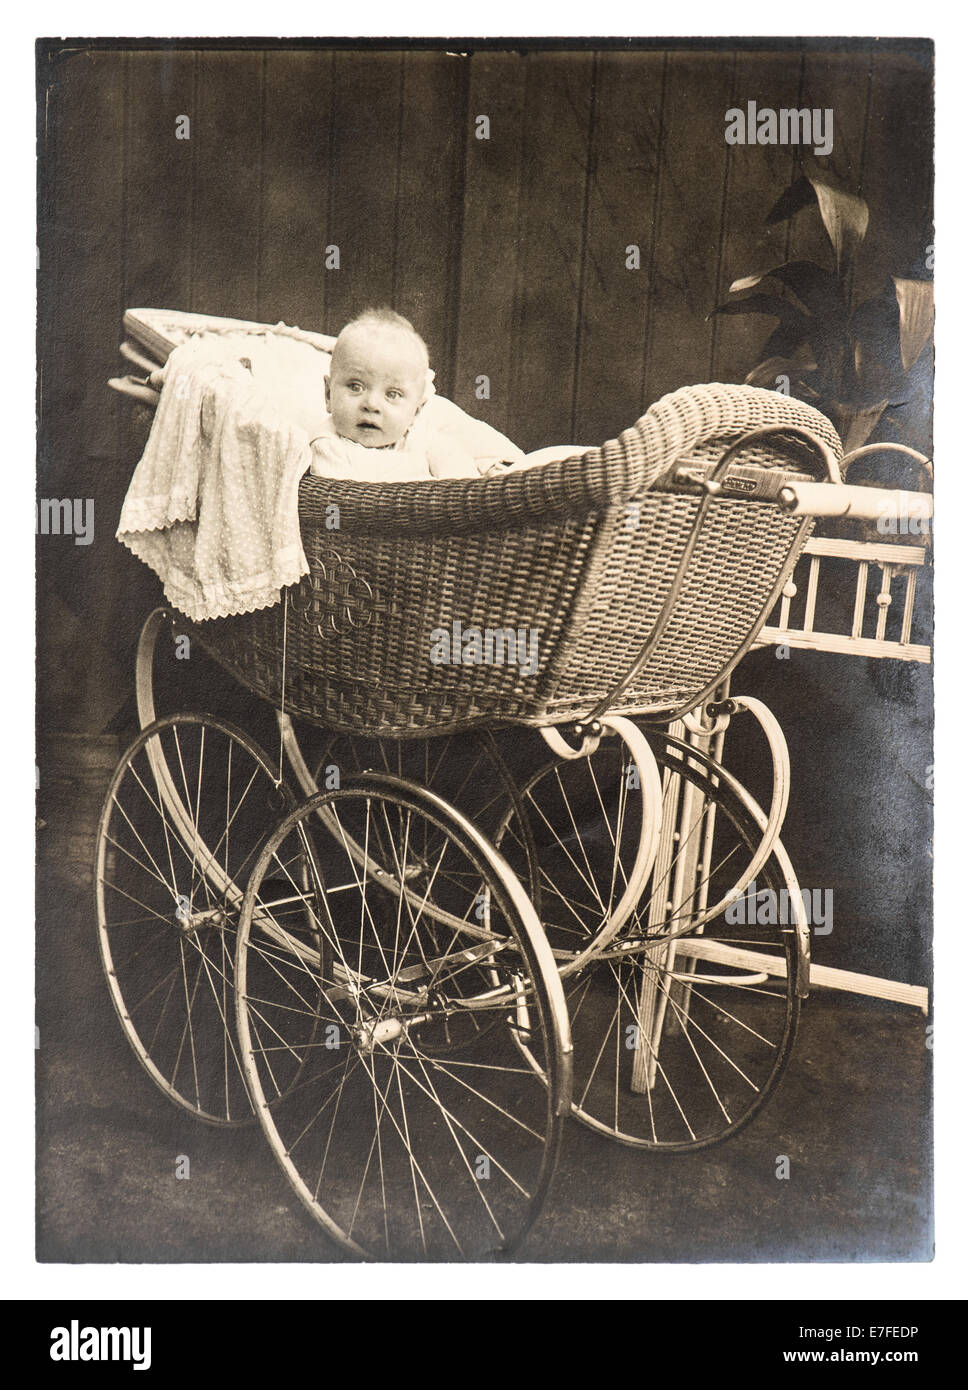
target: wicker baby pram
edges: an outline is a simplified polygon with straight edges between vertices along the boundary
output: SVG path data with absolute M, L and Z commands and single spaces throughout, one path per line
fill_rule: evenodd
M 192 626 L 192 634 L 243 684 L 272 703 L 326 727 L 391 736 L 446 732 L 499 721 L 541 726 L 579 719 L 603 701 L 613 713 L 650 713 L 694 706 L 736 664 L 762 626 L 811 526 L 762 502 L 776 493 L 783 470 L 807 477 L 802 439 L 773 437 L 738 451 L 732 494 L 720 498 L 704 521 L 665 631 L 631 687 L 610 698 L 649 638 L 678 571 L 701 497 L 673 491 L 676 472 L 707 477 L 730 444 L 755 428 L 789 426 L 810 430 L 839 458 L 839 441 L 829 422 L 814 409 L 778 394 L 730 385 L 703 385 L 668 395 L 614 441 L 575 457 L 493 479 L 381 486 L 305 478 L 300 489 L 300 524 L 310 573 L 278 608 Z M 511 662 L 431 661 L 435 632 L 453 636 L 454 647 L 467 632 L 535 633 L 537 668 L 525 675 Z M 740 485 L 757 491 L 756 501 L 743 499 Z
M 546 1194 L 567 1114 L 628 1145 L 679 1152 L 718 1143 L 752 1120 L 776 1086 L 793 1044 L 809 971 L 809 929 L 790 862 L 779 840 L 790 773 L 782 731 L 759 700 L 711 698 L 761 630 L 813 524 L 805 495 L 869 493 L 842 485 L 837 433 L 818 411 L 778 393 L 713 383 L 671 393 L 613 441 L 555 461 L 482 479 L 378 485 L 304 477 L 298 512 L 309 573 L 272 608 L 204 622 L 173 621 L 249 690 L 273 704 L 303 802 L 287 789 L 280 757 L 212 714 L 155 715 L 151 667 L 165 611 L 150 616 L 139 649 L 138 692 L 142 730 L 118 765 L 102 814 L 97 870 L 100 942 L 112 1000 L 139 1060 L 173 1100 L 210 1123 L 241 1123 L 254 1112 L 300 1200 L 328 1233 L 353 1254 L 395 1258 L 483 1257 L 523 1239 Z M 717 759 L 723 723 L 740 709 L 752 712 L 768 738 L 775 783 L 765 811 Z M 186 332 L 270 333 L 299 331 L 139 309 L 125 318 L 150 358 L 128 345 L 131 360 L 159 364 Z M 543 762 L 535 768 L 501 754 L 492 732 L 500 725 L 537 726 Z M 753 880 L 790 914 L 751 922 L 730 914 Z M 304 757 L 293 722 L 327 730 L 323 752 Z M 132 954 L 133 904 L 145 909 L 146 946 Z M 121 387 L 151 402 L 151 381 Z

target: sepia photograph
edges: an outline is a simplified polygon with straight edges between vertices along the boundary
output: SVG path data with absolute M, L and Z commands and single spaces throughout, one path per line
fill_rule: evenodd
M 934 1259 L 933 1044 L 933 799 L 934 42 L 916 37 L 555 38 L 43 38 L 37 40 L 36 925 L 36 1259 L 41 1265 L 334 1264 L 922 1265 Z

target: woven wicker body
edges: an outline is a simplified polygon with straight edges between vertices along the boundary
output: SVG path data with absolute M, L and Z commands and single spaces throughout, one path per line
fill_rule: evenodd
M 192 625 L 192 635 L 247 688 L 287 711 L 335 729 L 397 737 L 501 722 L 546 725 L 582 718 L 622 679 L 642 650 L 672 582 L 699 505 L 698 496 L 659 490 L 675 465 L 713 465 L 739 436 L 761 426 L 798 426 L 814 432 L 841 458 L 839 439 L 826 417 L 796 400 L 755 388 L 714 384 L 684 388 L 663 398 L 618 438 L 580 456 L 491 479 L 379 485 L 304 478 L 300 492 L 300 523 L 310 574 L 273 609 Z M 620 712 L 655 714 L 692 705 L 736 662 L 766 617 L 763 606 L 794 562 L 809 528 L 785 516 L 773 505 L 728 496 L 711 506 L 666 630 L 645 669 L 615 707 Z M 780 438 L 746 448 L 736 464 L 802 470 L 803 446 Z M 491 659 L 475 660 L 474 631 Z M 451 658 L 438 664 L 443 633 Z

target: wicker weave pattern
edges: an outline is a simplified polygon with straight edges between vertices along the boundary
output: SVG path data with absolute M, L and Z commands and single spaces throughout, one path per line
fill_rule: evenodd
M 752 387 L 690 386 L 663 398 L 619 438 L 581 456 L 495 479 L 378 485 L 303 479 L 299 514 L 311 575 L 290 593 L 288 605 L 194 626 L 196 637 L 248 687 L 279 705 L 285 644 L 286 708 L 329 727 L 395 736 L 460 728 L 487 721 L 558 722 L 584 714 L 628 670 L 651 629 L 682 553 L 699 502 L 690 497 L 649 490 L 680 461 L 714 461 L 738 435 L 761 425 L 801 425 L 821 437 L 840 458 L 839 440 L 826 418 L 800 402 Z M 678 704 L 698 693 L 728 665 L 745 640 L 794 544 L 798 525 L 767 504 L 723 499 L 712 505 L 670 625 L 635 690 L 626 694 L 621 708 L 635 712 Z M 537 631 L 538 668 L 525 676 L 517 664 L 434 665 L 430 659 L 432 634 L 458 620 L 463 627 Z M 803 455 L 779 445 L 751 449 L 737 462 L 792 466 Z M 339 506 L 339 530 L 327 530 L 327 506 Z

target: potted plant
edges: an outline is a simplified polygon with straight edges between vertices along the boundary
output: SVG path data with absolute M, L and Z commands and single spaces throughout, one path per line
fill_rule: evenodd
M 747 384 L 775 389 L 778 383 L 828 416 L 839 432 L 847 455 L 867 442 L 893 406 L 902 406 L 910 396 L 910 372 L 930 340 L 933 318 L 933 286 L 930 280 L 893 276 L 878 295 L 852 306 L 851 291 L 857 259 L 868 228 L 869 208 L 864 199 L 835 186 L 827 172 L 801 175 L 785 190 L 766 218 L 768 226 L 786 221 L 811 205 L 818 210 L 833 253 L 833 270 L 810 260 L 793 260 L 733 281 L 729 298 L 712 312 L 722 314 L 764 314 L 778 321 L 764 346 L 762 358 L 745 378 Z

